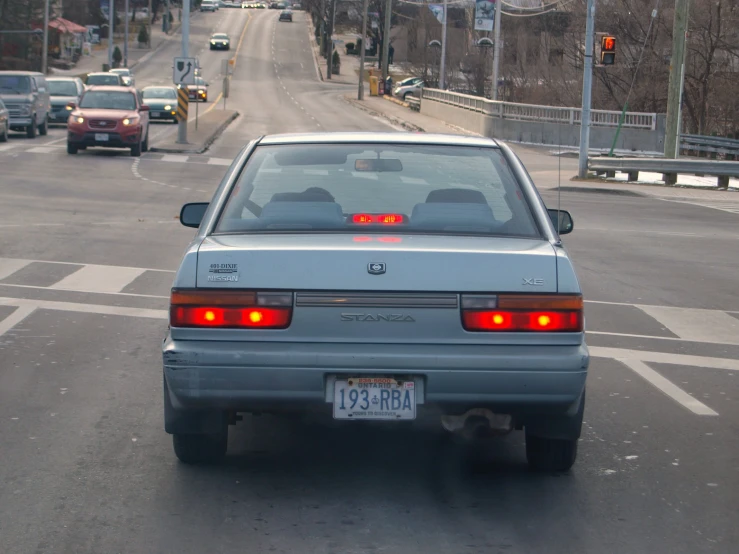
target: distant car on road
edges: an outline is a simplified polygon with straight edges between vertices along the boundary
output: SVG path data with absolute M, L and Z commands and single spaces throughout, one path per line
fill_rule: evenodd
M 178 122 L 177 115 L 177 111 L 178 101 L 176 88 L 173 86 L 148 86 L 141 91 L 142 103 L 150 108 L 149 115 L 150 121 L 159 120 Z
M 137 157 L 148 150 L 149 126 L 149 106 L 141 105 L 138 91 L 132 87 L 109 86 L 95 86 L 85 91 L 78 104 L 72 104 L 68 125 L 67 153 L 74 154 L 89 147 L 129 148 L 132 156 Z
M 393 91 L 393 95 L 404 100 L 409 96 L 420 97 L 421 91 L 424 85 L 424 81 L 422 78 L 412 77 L 399 82 Z
M 11 130 L 25 132 L 28 138 L 35 138 L 37 134 L 46 135 L 48 131 L 48 127 L 50 107 L 50 97 L 45 75 L 39 72 L 21 71 L 14 71 L 0 71 L 0 97 L 9 113 Z
M 208 98 L 208 89 L 209 83 L 199 76 L 195 78 L 195 84 L 187 85 L 188 97 L 190 100 L 197 101 L 207 102 Z
M 87 75 L 85 83 L 87 87 L 96 86 L 124 86 L 122 76 L 116 73 L 106 72 L 94 72 Z
M 230 50 L 230 39 L 228 35 L 224 33 L 214 33 L 210 38 L 210 50 Z
M 9 113 L 2 100 L 0 100 L 0 142 L 7 142 L 10 129 L 10 122 Z
M 80 78 L 76 77 L 47 77 L 48 89 L 49 87 L 51 109 L 49 115 L 49 123 L 67 125 L 70 111 L 68 107 L 69 103 L 78 103 L 81 96 L 84 92 L 85 88 L 84 84 Z
M 185 204 L 179 222 L 198 229 L 182 260 L 171 293 L 169 329 L 163 343 L 164 429 L 173 436 L 175 454 L 185 463 L 214 462 L 226 455 L 229 427 L 244 413 L 323 414 L 343 423 L 368 420 L 389 426 L 424 415 L 438 418 L 445 429 L 473 436 L 524 430 L 528 463 L 537 470 L 566 471 L 574 464 L 582 425 L 589 354 L 585 341 L 582 296 L 572 263 L 559 237 L 574 227 L 568 212 L 547 209 L 516 154 L 506 145 L 487 138 L 403 133 L 330 133 L 264 136 L 245 147 L 210 203 Z
M 135 79 L 132 72 L 129 68 L 116 68 L 110 70 L 110 73 L 118 74 L 121 78 L 123 86 L 135 86 Z
M 200 12 L 214 12 L 218 10 L 218 7 L 213 0 L 203 0 L 201 3 L 200 8 Z
M 292 22 L 293 20 L 292 11 L 288 10 L 284 10 L 280 13 L 279 17 L 279 21 L 287 21 Z

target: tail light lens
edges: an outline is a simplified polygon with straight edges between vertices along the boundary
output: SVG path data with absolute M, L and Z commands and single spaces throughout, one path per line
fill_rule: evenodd
M 292 315 L 293 299 L 292 293 L 281 293 L 223 290 L 191 290 L 173 289 L 171 294 L 170 313 L 170 325 L 174 327 L 207 328 L 241 328 L 282 329 L 289 327 Z
M 462 295 L 462 322 L 465 330 L 475 332 L 583 332 L 583 300 L 581 295 L 520 295 L 480 296 Z

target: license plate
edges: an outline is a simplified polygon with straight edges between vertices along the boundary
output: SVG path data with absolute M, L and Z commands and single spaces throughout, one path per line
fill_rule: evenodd
M 154 111 L 156 112 L 151 112 L 151 116 L 154 117 L 160 117 L 161 114 L 162 113 Z
M 333 413 L 335 419 L 368 420 L 413 420 L 416 416 L 416 402 L 414 381 L 398 381 L 392 378 L 376 377 L 354 377 L 346 380 L 335 380 L 334 392 Z
M 105 133 L 96 133 L 95 136 L 95 140 L 98 141 L 103 142 L 107 142 L 109 139 L 109 134 Z

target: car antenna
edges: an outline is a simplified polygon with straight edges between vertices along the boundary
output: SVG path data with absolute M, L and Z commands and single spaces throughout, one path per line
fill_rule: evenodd
M 560 227 L 561 215 L 560 213 L 561 207 L 561 147 L 562 149 L 561 140 L 561 125 L 558 130 L 558 168 L 557 205 L 557 232 L 559 236 Z

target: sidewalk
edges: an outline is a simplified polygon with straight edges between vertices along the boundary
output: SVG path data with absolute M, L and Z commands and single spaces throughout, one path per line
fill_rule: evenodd
M 150 147 L 150 151 L 157 152 L 179 154 L 200 154 L 205 152 L 208 148 L 240 114 L 234 110 L 211 110 L 200 116 L 197 129 L 194 124 L 188 123 L 188 142 L 184 144 L 176 143 L 177 133 L 176 126 L 169 131 L 161 142 L 158 142 Z
M 160 20 L 152 27 L 151 40 L 151 48 L 139 48 L 137 40 L 140 23 L 129 23 L 129 33 L 128 60 L 128 68 L 133 69 L 139 64 L 147 60 L 166 43 L 173 40 L 180 40 L 179 31 L 182 23 L 175 21 L 169 34 L 165 34 L 162 30 Z M 92 72 L 101 71 L 103 64 L 108 63 L 108 44 L 106 39 L 102 39 L 100 44 L 93 46 L 92 55 L 81 57 L 73 69 L 66 70 L 51 68 L 51 75 L 67 76 L 71 74 L 75 76 Z M 123 47 L 124 43 L 123 36 L 118 37 L 117 32 L 114 41 L 114 48 L 117 44 L 123 54 Z

